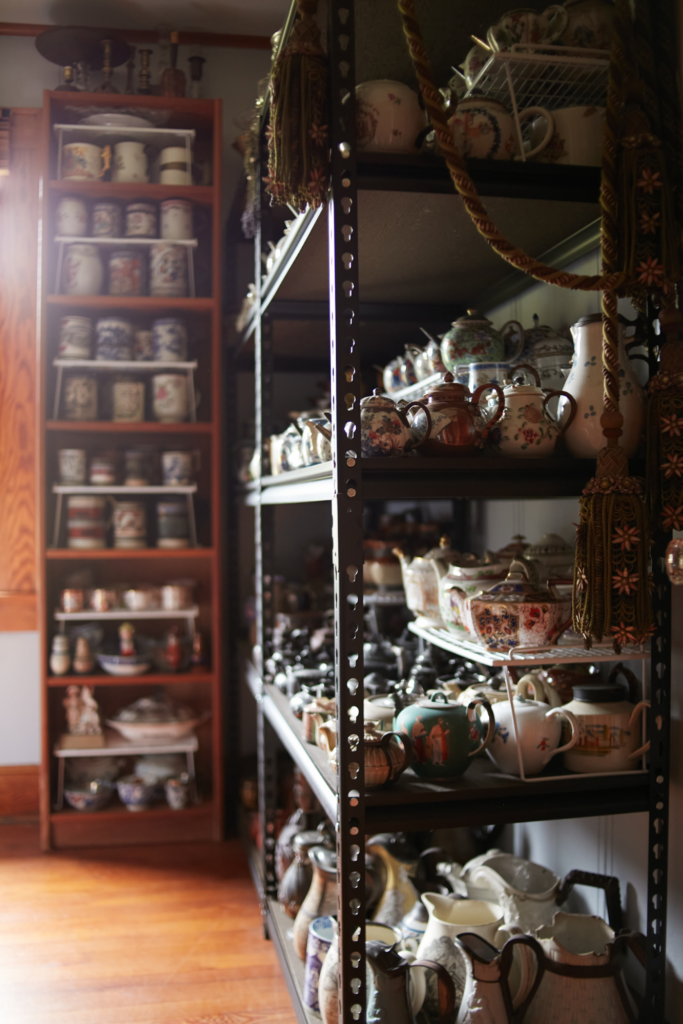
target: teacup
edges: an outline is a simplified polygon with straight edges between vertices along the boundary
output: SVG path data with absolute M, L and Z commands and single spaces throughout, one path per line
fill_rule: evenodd
M 153 411 L 156 421 L 164 423 L 181 423 L 187 419 L 189 408 L 186 376 L 179 374 L 166 373 L 153 376 L 152 380 L 153 392 Z
M 186 247 L 166 242 L 161 242 L 150 247 L 150 295 L 158 297 L 183 297 L 187 295 L 188 289 L 188 279 Z
M 96 360 L 107 361 L 131 361 L 133 356 L 133 325 L 125 319 L 116 317 L 98 319 L 96 326 Z
M 175 549 L 189 547 L 189 532 L 187 504 L 183 501 L 159 501 L 157 505 L 157 544 L 158 548 Z
M 75 196 L 64 196 L 59 202 L 56 210 L 55 225 L 57 235 L 64 236 L 78 236 L 82 237 L 88 235 L 88 218 L 87 207 L 83 200 Z
M 81 449 L 60 449 L 58 452 L 58 459 L 60 478 L 61 483 L 67 485 L 77 485 L 86 483 L 87 461 L 87 455 L 85 450 Z
M 64 293 L 68 295 L 97 295 L 101 293 L 104 276 L 104 270 L 99 251 L 98 246 L 87 243 L 73 243 L 65 247 L 65 251 L 62 272 L 62 285 Z
M 159 161 L 159 183 L 171 185 L 192 185 L 191 163 L 188 159 L 188 153 L 185 147 L 169 147 L 161 150 Z
M 112 388 L 113 422 L 144 422 L 145 400 L 145 386 L 143 381 L 126 377 L 114 381 Z
M 179 239 L 193 239 L 193 205 L 189 200 L 179 199 L 164 200 L 160 205 L 160 235 L 162 239 L 170 240 Z
M 113 519 L 114 531 L 114 544 L 115 548 L 138 549 L 145 548 L 147 544 L 146 508 L 144 502 L 138 501 L 117 501 L 114 505 Z
M 97 237 L 120 238 L 122 221 L 121 208 L 116 202 L 98 202 L 93 206 L 92 219 L 92 236 Z
M 181 362 L 187 360 L 187 330 L 183 321 L 176 318 L 166 318 L 153 321 L 152 329 L 153 356 L 155 361 L 162 362 Z
M 165 486 L 185 486 L 191 484 L 192 480 L 193 458 L 191 452 L 183 451 L 169 451 L 161 453 L 161 461 L 163 482 Z
M 112 173 L 112 182 L 145 183 L 149 181 L 148 172 L 148 161 L 144 144 L 140 142 L 125 141 L 114 144 L 114 157 Z
M 602 161 L 602 153 L 605 118 L 605 107 L 577 106 L 559 109 L 552 112 L 554 124 L 554 132 L 548 145 L 534 159 L 545 162 L 590 166 L 600 166 Z M 539 115 L 530 123 L 529 138 L 532 147 L 535 148 L 545 132 L 545 118 Z
M 96 180 L 103 177 L 104 173 L 110 168 L 111 149 L 108 145 L 103 148 L 93 144 L 78 142 L 63 144 L 62 151 L 61 176 L 62 180 Z
M 91 356 L 92 333 L 93 327 L 92 322 L 88 317 L 74 316 L 61 317 L 58 352 L 59 358 L 68 359 L 82 359 L 89 360 Z
M 65 419 L 74 421 L 96 420 L 98 415 L 98 394 L 97 379 L 93 376 L 83 374 L 65 376 L 63 393 L 64 411 Z

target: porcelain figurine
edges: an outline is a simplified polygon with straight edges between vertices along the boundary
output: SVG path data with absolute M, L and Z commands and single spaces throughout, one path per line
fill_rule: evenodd
M 315 846 L 309 849 L 309 857 L 314 872 L 310 887 L 295 919 L 293 930 L 293 942 L 296 953 L 301 960 L 305 961 L 309 924 L 318 917 L 337 914 L 337 874 L 336 853 L 323 846 Z
M 566 29 L 569 21 L 569 15 L 565 7 L 553 4 L 542 12 L 527 8 L 514 9 L 503 15 L 487 32 L 487 42 L 494 51 L 510 50 L 514 44 L 529 44 L 536 45 L 546 43 L 553 43 L 560 38 Z
M 488 433 L 503 413 L 503 391 L 496 385 L 482 385 L 472 395 L 464 385 L 455 382 L 452 374 L 448 372 L 443 377 L 442 381 L 424 395 L 421 402 L 430 415 L 429 434 L 423 445 L 423 454 L 429 457 L 458 457 L 476 455 L 483 447 Z M 482 407 L 484 395 L 494 390 L 498 400 L 497 408 L 492 414 Z M 421 419 L 417 420 L 422 427 Z
M 573 714 L 564 708 L 549 709 L 547 704 L 516 695 L 512 702 L 506 701 L 496 704 L 494 708 L 496 723 L 495 735 L 487 751 L 489 757 L 502 772 L 517 776 L 521 775 L 520 760 L 525 774 L 531 776 L 540 774 L 553 756 L 573 748 L 579 737 L 579 726 Z M 571 735 L 568 741 L 561 745 L 562 725 L 558 716 L 562 716 L 570 723 Z
M 595 773 L 636 770 L 640 767 L 639 760 L 649 749 L 650 742 L 641 743 L 641 729 L 638 724 L 640 717 L 650 706 L 650 701 L 644 700 L 632 703 L 621 685 L 587 683 L 573 686 L 573 700 L 564 706 L 563 710 L 572 713 L 577 719 L 579 726 L 579 737 L 575 746 L 563 755 L 564 764 L 569 770 L 584 773 Z
M 92 672 L 95 664 L 95 660 L 91 652 L 89 643 L 86 637 L 81 636 L 77 638 L 75 652 L 73 662 L 73 668 L 76 673 L 84 675 Z
M 451 324 L 451 328 L 444 336 L 441 343 L 441 351 L 443 362 L 449 372 L 454 373 L 459 365 L 484 361 L 489 362 L 497 362 L 514 361 L 521 353 L 524 342 L 524 330 L 517 321 L 507 321 L 500 332 L 495 329 L 491 321 L 476 310 L 472 309 Z M 503 335 L 511 327 L 517 327 L 517 342 L 507 354 Z
M 356 86 L 356 102 L 357 144 L 359 149 L 387 152 L 418 152 L 418 138 L 427 125 L 426 115 L 420 106 L 418 96 L 411 88 L 400 82 L 389 80 L 376 80 L 362 83 Z
M 512 374 L 516 378 L 518 371 L 524 370 L 534 378 L 535 384 L 522 383 L 521 378 L 506 386 L 503 391 L 505 407 L 498 426 L 491 436 L 492 442 L 496 444 L 504 455 L 517 457 L 540 458 L 551 456 L 554 452 L 557 441 L 569 428 L 576 414 L 577 406 L 572 395 L 564 391 L 544 392 L 540 386 L 540 378 L 536 370 L 530 365 L 520 364 L 513 369 Z M 547 405 L 551 398 L 563 396 L 570 405 L 571 410 L 560 428 L 547 409 Z
M 134 637 L 135 629 L 131 622 L 124 622 L 119 627 L 118 633 L 119 635 L 119 653 L 123 656 L 130 656 L 135 654 Z
M 481 595 L 469 597 L 459 588 L 452 588 L 451 592 L 459 598 L 461 615 L 480 643 L 492 650 L 547 646 L 556 642 L 571 623 L 571 599 L 558 596 L 551 588 L 530 581 L 528 565 L 513 560 L 506 580 L 494 585 Z
M 562 879 L 547 868 L 523 858 L 517 857 L 494 848 L 468 862 L 461 871 L 460 878 L 465 883 L 469 899 L 490 901 L 500 905 L 504 911 L 505 923 L 508 928 L 518 928 L 525 932 L 532 932 L 535 928 L 549 924 L 558 908 L 556 902 Z
M 389 834 L 379 834 L 368 841 L 366 848 L 367 852 L 379 858 L 383 866 L 385 880 L 384 889 L 373 914 L 373 920 L 388 925 L 397 927 L 405 914 L 412 908 L 417 898 L 417 894 L 409 876 L 413 874 L 418 860 L 418 851 L 402 837 Z
M 461 776 L 465 773 L 475 755 L 486 749 L 492 741 L 495 728 L 495 719 L 490 705 L 484 700 L 477 699 L 465 707 L 459 703 L 450 702 L 443 693 L 438 692 L 427 699 L 421 699 L 401 711 L 396 720 L 397 729 L 407 735 L 412 740 L 413 752 L 413 769 L 419 777 L 429 779 L 447 779 Z M 481 705 L 488 714 L 488 727 L 482 741 L 478 730 L 475 709 Z
M 77 736 L 100 736 L 102 732 L 98 705 L 93 696 L 92 691 L 88 686 L 72 686 L 67 686 L 67 694 L 63 701 L 67 719 L 67 730 L 70 735 Z
M 422 445 L 428 438 L 431 427 L 431 417 L 421 402 L 413 402 L 400 410 L 392 400 L 382 395 L 379 389 L 375 389 L 372 395 L 362 399 L 360 404 L 361 432 L 361 453 L 363 457 L 382 457 L 399 455 Z M 421 436 L 408 419 L 408 415 L 412 409 L 419 409 L 427 418 L 427 424 Z
M 454 139 L 464 157 L 480 159 L 513 160 L 519 153 L 518 137 L 514 119 L 502 102 L 476 91 L 458 102 L 456 112 L 447 120 Z M 544 108 L 537 106 L 532 106 L 518 112 L 520 124 L 532 119 L 544 118 L 546 129 L 539 141 L 524 154 L 526 159 L 537 157 L 549 145 L 555 130 L 553 115 Z
M 469 597 L 479 594 L 497 582 L 504 580 L 508 569 L 508 564 L 488 551 L 483 560 L 473 558 L 468 561 L 462 560 L 462 564 L 452 563 L 445 565 L 441 562 L 433 562 L 433 569 L 439 589 L 439 607 L 441 619 L 449 629 L 458 632 L 464 628 L 471 631 L 466 614 L 463 616 L 463 594 Z
M 183 653 L 178 632 L 178 627 L 172 627 L 167 634 L 166 644 L 164 650 L 164 658 L 170 671 L 174 672 L 180 670 L 183 660 Z
M 622 967 L 627 949 L 631 949 L 641 964 L 645 964 L 645 938 L 637 933 L 623 932 L 616 938 L 614 931 L 598 916 L 557 912 L 552 923 L 537 930 L 534 936 L 517 936 L 510 941 L 514 945 L 528 945 L 537 958 L 537 985 L 520 1008 L 519 1013 L 525 1024 L 546 1024 L 550 1020 L 560 1023 L 578 1018 L 585 1024 L 633 1024 L 638 1018 L 638 1011 L 622 973 Z
M 438 547 L 432 549 L 423 555 L 410 558 L 402 547 L 393 548 L 393 553 L 399 558 L 407 607 L 416 615 L 430 620 L 437 625 L 441 623 L 441 617 L 439 605 L 439 576 L 435 572 L 433 563 L 438 562 L 442 565 L 460 561 L 460 553 L 450 548 L 449 537 L 443 536 Z
M 52 642 L 52 648 L 49 661 L 52 673 L 57 676 L 65 675 L 69 670 L 71 666 L 71 654 L 70 654 L 68 637 L 62 634 L 54 634 Z
M 602 317 L 599 313 L 581 318 L 571 329 L 575 345 L 575 353 L 572 366 L 564 384 L 564 391 L 572 395 L 576 401 L 577 413 L 566 430 L 564 440 L 569 453 L 576 458 L 595 458 L 606 443 L 600 420 L 603 409 L 602 330 Z M 629 322 L 619 315 L 619 365 L 620 411 L 623 416 L 622 434 L 618 441 L 629 459 L 636 454 L 643 429 L 645 405 L 643 391 L 632 369 L 625 347 L 624 328 Z M 558 423 L 563 429 L 571 414 L 571 406 L 567 399 L 561 398 L 558 407 Z
M 606 50 L 610 49 L 614 23 L 614 6 L 612 0 L 565 0 L 564 5 L 568 15 L 568 22 L 559 40 L 559 45 Z

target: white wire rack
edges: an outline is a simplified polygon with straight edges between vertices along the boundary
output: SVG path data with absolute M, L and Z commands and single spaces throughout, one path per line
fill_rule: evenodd
M 516 44 L 509 51 L 493 52 L 465 96 L 469 96 L 476 90 L 500 102 L 507 108 L 511 108 L 516 125 L 521 156 L 524 161 L 523 133 L 519 120 L 519 113 L 530 106 L 541 106 L 550 111 L 575 106 L 605 106 L 609 61 L 609 51 L 547 45 L 539 46 Z

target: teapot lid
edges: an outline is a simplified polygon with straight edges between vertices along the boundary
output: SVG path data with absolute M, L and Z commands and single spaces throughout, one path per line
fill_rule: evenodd
M 495 598 L 496 601 L 513 603 L 517 601 L 536 600 L 546 603 L 558 600 L 547 587 L 533 581 L 530 577 L 529 567 L 521 561 L 513 559 L 505 580 L 487 589 L 485 593 L 474 599 L 477 600 L 486 600 Z
M 535 395 L 545 396 L 540 384 L 540 377 L 535 367 L 528 364 L 521 363 L 511 368 L 508 372 L 507 378 L 508 382 L 504 388 L 504 395 Z M 517 372 L 531 374 L 534 379 L 534 383 L 525 383 L 521 377 L 514 377 Z
M 443 376 L 441 382 L 437 384 L 423 395 L 421 401 L 426 402 L 439 402 L 446 406 L 453 402 L 457 402 L 471 397 L 469 390 L 466 386 L 456 382 L 452 373 L 446 372 Z
M 466 314 L 460 317 L 452 323 L 452 326 L 465 325 L 472 323 L 487 324 L 493 326 L 492 321 L 482 314 L 476 309 L 468 309 Z
M 568 543 L 559 535 L 552 533 L 542 535 L 541 540 L 527 548 L 524 553 L 525 558 L 543 557 L 550 555 L 565 554 L 573 556 L 575 549 L 574 545 Z
M 575 684 L 573 687 L 573 697 L 575 700 L 589 703 L 616 703 L 628 700 L 629 696 L 627 689 L 623 684 L 602 684 L 589 683 L 585 684 Z
M 451 548 L 451 543 L 448 535 L 443 535 L 440 539 L 438 547 L 435 547 L 426 552 L 422 557 L 425 560 L 438 560 L 449 561 L 456 558 L 458 559 L 462 557 L 460 552 L 455 549 Z
M 364 397 L 360 403 L 361 408 L 386 409 L 396 410 L 395 404 L 389 396 L 385 396 L 379 388 L 374 388 L 372 395 Z

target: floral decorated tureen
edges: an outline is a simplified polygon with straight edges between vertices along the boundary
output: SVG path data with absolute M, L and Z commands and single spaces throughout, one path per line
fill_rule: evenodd
M 571 598 L 561 598 L 552 588 L 530 582 L 528 566 L 513 560 L 506 580 L 494 585 L 482 594 L 463 599 L 463 603 L 467 609 L 468 623 L 477 639 L 489 649 L 508 649 L 520 647 L 543 647 L 553 644 L 570 625 L 571 617 Z

